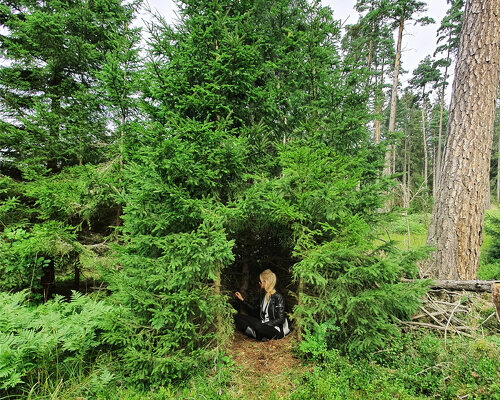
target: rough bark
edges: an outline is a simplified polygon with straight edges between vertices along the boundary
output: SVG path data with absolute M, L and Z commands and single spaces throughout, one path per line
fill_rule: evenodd
M 435 184 L 434 183 L 433 197 L 436 198 L 437 196 L 437 191 L 439 187 L 439 182 L 441 174 L 442 156 L 442 141 L 444 109 L 445 95 L 446 86 L 444 83 L 441 88 L 440 99 L 440 112 L 439 123 L 438 142 L 436 164 L 436 172 L 434 180 Z M 448 63 L 445 68 L 444 77 L 445 82 L 448 78 Z M 446 59 L 449 63 L 451 50 L 448 48 Z
M 453 85 L 451 106 L 439 188 L 435 201 L 427 243 L 436 247 L 435 255 L 423 271 L 423 275 L 444 279 L 475 279 L 479 264 L 480 248 L 483 238 L 483 224 L 486 194 L 489 189 L 489 173 L 495 104 L 500 66 L 500 0 L 467 0 Z

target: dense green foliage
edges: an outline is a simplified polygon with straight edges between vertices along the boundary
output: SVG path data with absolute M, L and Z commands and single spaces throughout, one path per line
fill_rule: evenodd
M 106 332 L 110 326 L 109 321 L 116 310 L 103 302 L 75 293 L 68 303 L 60 296 L 37 307 L 31 307 L 27 298 L 27 291 L 11 295 L 4 293 L 0 294 L 0 389 L 5 393 L 9 393 L 11 389 L 21 385 L 25 392 L 38 384 L 47 385 L 56 385 L 59 380 L 71 380 L 84 376 L 85 371 L 103 354 L 101 350 L 106 344 Z M 56 387 L 46 387 L 46 391 L 53 391 Z
M 64 398 L 83 397 L 103 399 L 188 399 L 194 397 L 232 399 L 239 392 L 239 398 L 256 399 L 258 391 L 253 386 L 242 393 L 236 382 L 249 378 L 226 355 L 218 354 L 213 370 L 195 376 L 190 385 L 180 387 L 166 384 L 148 393 L 126 388 L 120 383 L 123 379 L 119 364 L 114 363 L 109 340 L 115 328 L 110 323 L 120 311 L 106 302 L 74 294 L 70 302 L 55 299 L 37 307 L 29 306 L 25 292 L 9 295 L 3 293 L 0 304 L 0 334 L 2 394 L 19 393 L 18 398 L 43 398 L 43 394 Z M 360 399 L 364 398 L 383 399 L 401 398 L 408 399 L 444 398 L 449 399 L 467 395 L 480 399 L 495 399 L 500 391 L 498 384 L 500 344 L 496 336 L 473 339 L 451 338 L 444 345 L 442 337 L 428 333 L 410 332 L 392 339 L 383 350 L 364 357 L 345 357 L 337 350 L 328 350 L 323 346 L 303 340 L 298 353 L 306 364 L 292 373 L 289 379 L 296 390 L 291 392 L 277 392 L 269 387 L 268 398 L 283 399 Z M 11 391 L 22 379 L 24 391 Z M 490 307 L 482 312 L 483 317 L 491 311 Z
M 0 47 L 7 62 L 0 68 L 0 98 L 3 105 L 0 142 L 3 163 L 21 169 L 25 174 L 61 171 L 64 166 L 98 161 L 102 161 L 102 144 L 108 144 L 112 138 L 106 128 L 105 111 L 101 107 L 97 89 L 99 83 L 95 74 L 104 65 L 106 52 L 112 51 L 115 41 L 126 31 L 136 4 L 124 5 L 118 0 L 104 0 L 91 2 L 31 1 L 5 2 L 1 7 L 1 22 L 5 33 L 1 37 Z
M 302 375 L 296 398 L 373 397 L 382 386 L 389 386 L 384 396 L 436 396 L 453 367 L 439 367 L 461 351 L 460 343 L 448 354 L 440 349 L 437 339 L 425 335 L 420 341 L 401 332 L 400 321 L 410 318 L 422 303 L 427 283 L 403 284 L 401 278 L 418 276 L 417 263 L 428 250 L 402 251 L 385 233 L 424 233 L 423 218 L 416 214 L 403 221 L 385 211 L 388 200 L 411 211 L 427 211 L 432 200 L 419 190 L 424 178 L 423 155 L 434 139 L 439 118 L 428 88 L 441 78 L 432 59 L 426 58 L 415 72 L 412 89 L 406 87 L 398 104 L 395 169 L 402 177 L 382 177 L 387 131 L 384 107 L 394 55 L 393 24 L 424 12 L 423 1 L 359 1 L 356 8 L 365 15 L 342 36 L 341 25 L 330 8 L 305 0 L 179 1 L 179 20 L 171 25 L 159 17 L 151 21 L 146 49 L 139 52 L 140 33 L 131 24 L 140 2 L 115 0 L 73 1 L 7 1 L 0 5 L 0 50 L 5 60 L 0 65 L 0 394 L 14 398 L 81 397 L 96 398 L 232 398 L 224 388 L 237 373 L 225 352 L 233 332 L 231 295 L 243 278 L 250 279 L 269 266 L 276 271 L 296 333 L 301 333 L 296 352 L 317 364 L 313 372 Z M 495 360 L 473 353 L 481 368 L 477 388 L 492 394 Z M 460 357 L 455 365 L 465 376 L 473 367 Z M 392 379 L 382 373 L 400 364 L 405 364 Z M 453 386 L 445 390 L 448 399 L 460 391 Z M 498 240 L 495 236 L 489 257 L 494 260 Z M 461 4 L 454 2 L 452 11 L 456 22 Z M 497 345 L 488 341 L 483 345 L 497 353 Z M 411 378 L 418 372 L 429 381 Z

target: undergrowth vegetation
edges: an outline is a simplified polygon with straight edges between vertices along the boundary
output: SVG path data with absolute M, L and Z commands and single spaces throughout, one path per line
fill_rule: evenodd
M 317 349 L 313 358 L 317 362 L 312 372 L 304 376 L 296 393 L 290 395 L 291 399 L 425 399 L 431 398 L 448 399 L 464 398 L 487 399 L 500 399 L 499 373 L 500 369 L 500 341 L 495 336 L 471 340 L 455 337 L 444 343 L 442 336 L 424 332 L 411 332 L 394 339 L 388 347 L 365 358 L 351 358 L 343 357 L 336 351 L 325 351 Z
M 95 298 L 84 296 L 75 292 L 69 302 L 60 296 L 42 305 L 30 306 L 27 290 L 13 294 L 0 293 L 0 378 L 0 393 L 10 394 L 14 397 L 23 398 L 29 394 L 35 398 L 37 394 L 44 395 L 57 393 L 61 382 L 84 382 L 92 369 L 98 368 L 99 360 L 106 355 L 107 346 L 106 333 L 109 333 L 109 320 L 116 311 L 112 306 Z M 111 375 L 103 372 L 100 377 L 110 381 Z
M 394 326 L 387 333 L 383 329 L 373 335 L 367 326 L 379 327 L 381 314 L 370 315 L 357 312 L 350 317 L 349 311 L 361 306 L 363 297 L 369 295 L 369 302 L 378 302 L 376 292 L 358 295 L 353 304 L 345 303 L 341 310 L 351 322 L 367 318 L 365 323 L 332 331 L 335 335 L 353 329 L 352 336 L 329 343 L 319 331 L 310 331 L 295 347 L 295 355 L 302 360 L 302 366 L 284 366 L 279 376 L 262 374 L 262 390 L 242 391 L 236 389 L 249 378 L 222 347 L 208 353 L 211 357 L 201 357 L 190 365 L 190 374 L 181 382 L 165 382 L 149 388 L 129 384 L 128 370 L 151 372 L 135 348 L 134 340 L 143 347 L 149 331 L 136 326 L 133 332 L 127 332 L 128 311 L 112 298 L 74 294 L 69 300 L 58 297 L 38 306 L 32 302 L 27 290 L 12 294 L 2 293 L 0 300 L 0 391 L 2 398 L 63 399 L 79 397 L 101 399 L 233 399 L 236 392 L 241 399 L 259 399 L 265 390 L 269 399 L 426 399 L 430 398 L 451 399 L 467 396 L 478 399 L 500 399 L 500 345 L 498 324 L 494 318 L 485 321 L 495 310 L 487 297 L 478 298 L 474 310 L 468 317 L 468 323 L 475 328 L 474 339 L 423 330 L 401 331 Z M 377 348 L 367 347 L 361 340 L 377 340 L 377 334 L 384 343 Z M 290 387 L 290 392 L 275 391 L 275 387 Z M 359 346 L 359 351 L 348 351 L 349 346 Z M 181 358 L 179 368 L 186 368 Z

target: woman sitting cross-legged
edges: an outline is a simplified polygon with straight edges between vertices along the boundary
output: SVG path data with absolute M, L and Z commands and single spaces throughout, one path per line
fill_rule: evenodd
M 271 270 L 267 269 L 260 274 L 260 279 L 261 295 L 259 301 L 256 305 L 252 305 L 245 301 L 245 300 L 239 292 L 235 292 L 235 296 L 242 303 L 249 315 L 245 315 L 239 314 L 235 315 L 235 324 L 238 330 L 251 337 L 264 341 L 271 339 L 278 339 L 282 338 L 290 332 L 285 312 L 285 305 L 283 297 L 280 293 L 275 290 L 276 276 Z

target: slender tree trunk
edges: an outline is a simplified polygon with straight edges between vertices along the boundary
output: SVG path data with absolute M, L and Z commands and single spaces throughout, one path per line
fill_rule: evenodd
M 433 192 L 432 190 L 433 196 L 435 192 L 436 194 L 437 188 L 436 190 L 437 183 L 436 179 L 437 173 L 437 164 L 436 160 L 437 156 L 437 147 L 435 144 L 433 147 L 433 151 L 432 153 L 434 158 L 433 165 Z
M 380 143 L 381 135 L 381 117 L 384 101 L 384 95 L 383 90 L 378 86 L 382 86 L 384 81 L 384 66 L 382 63 L 382 67 L 380 77 L 380 84 L 377 80 L 377 87 L 375 97 L 375 114 L 378 116 L 375 120 L 375 143 L 378 144 Z
M 406 144 L 407 160 L 407 166 L 406 170 L 407 178 L 406 177 L 407 187 L 410 188 L 411 186 L 411 144 L 407 137 L 406 141 L 405 146 Z
M 389 131 L 394 131 L 395 129 L 396 112 L 397 100 L 397 94 L 399 75 L 401 55 L 402 44 L 402 40 L 404 25 L 404 20 L 402 17 L 399 23 L 398 37 L 393 77 L 393 81 L 391 97 L 390 119 L 389 122 Z
M 403 205 L 407 231 L 407 249 L 410 250 L 411 246 L 411 239 L 409 223 L 408 218 L 408 210 L 410 206 L 410 189 L 408 185 L 408 179 L 407 174 L 409 166 L 408 163 L 408 148 L 407 143 L 409 142 L 405 138 L 404 145 L 404 158 L 403 181 L 402 189 L 403 193 Z
M 374 33 L 374 23 L 372 20 L 371 24 L 369 45 L 368 46 L 367 66 L 369 73 L 367 84 L 367 88 L 369 91 L 371 84 L 372 72 L 372 65 L 371 67 L 373 57 Z M 373 12 L 373 6 L 374 8 L 373 1 L 370 8 L 370 12 Z
M 453 85 L 451 106 L 438 195 L 435 200 L 427 243 L 437 248 L 433 258 L 423 273 L 439 279 L 475 279 L 479 264 L 480 248 L 483 238 L 483 222 L 487 191 L 489 190 L 489 175 L 494 115 L 500 68 L 500 0 L 467 0 Z
M 404 159 L 403 178 L 403 185 L 406 186 L 407 186 L 408 180 L 408 175 L 407 177 L 408 171 L 408 151 L 407 138 L 405 138 L 404 141 Z
M 500 134 L 498 137 L 498 145 L 497 152 L 498 150 L 497 159 L 497 202 L 500 202 Z
M 299 277 L 298 288 L 297 298 L 299 308 L 302 304 L 302 297 L 304 290 L 304 282 L 302 277 Z M 297 332 L 298 340 L 301 341 L 302 339 L 302 334 L 301 321 L 297 319 Z
M 425 111 L 425 96 L 423 91 L 422 96 L 422 113 L 421 117 L 423 141 L 424 161 L 424 184 L 426 188 L 428 185 L 428 153 L 427 149 L 426 132 Z
M 389 133 L 394 132 L 395 128 L 396 114 L 397 98 L 397 94 L 399 74 L 401 54 L 402 42 L 403 31 L 404 25 L 404 19 L 402 16 L 399 22 L 398 37 L 396 54 L 394 68 L 393 77 L 393 81 L 391 97 L 390 117 L 389 121 L 389 125 L 388 129 Z M 394 151 L 394 146 L 390 145 L 387 149 L 385 158 L 384 175 L 388 175 L 392 172 L 391 163 L 392 157 L 391 155 Z
M 379 118 L 378 117 L 375 121 L 375 144 L 379 144 L 380 143 L 381 133 L 381 122 Z M 382 103 L 380 103 L 377 107 L 376 113 L 378 114 L 379 116 L 382 110 Z

